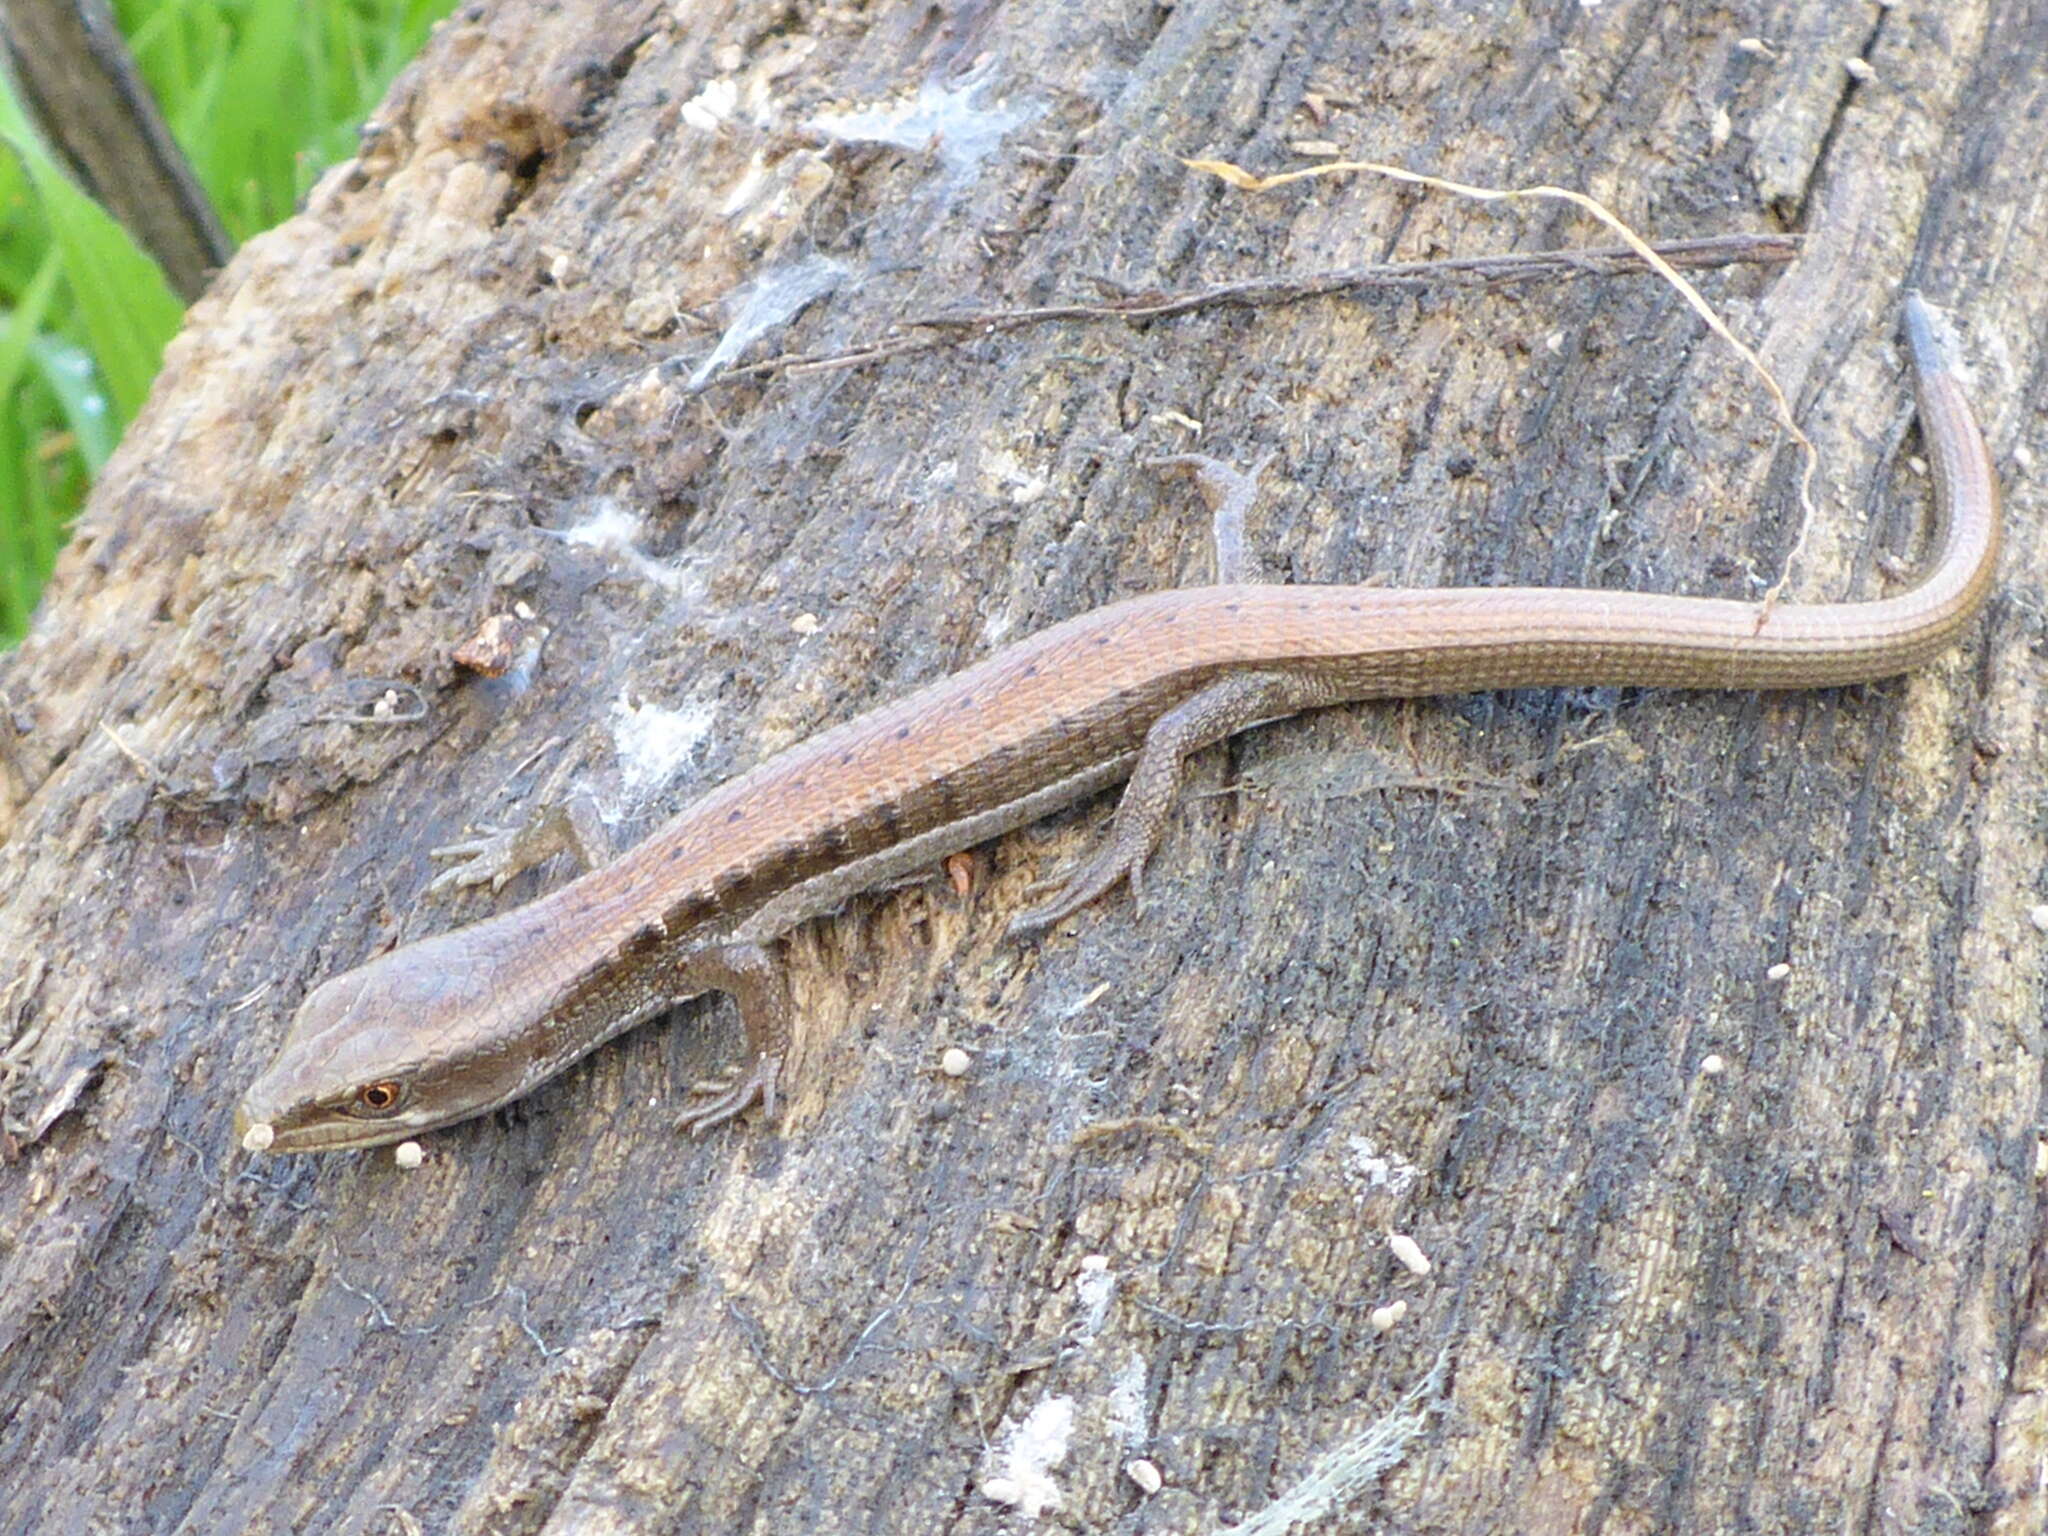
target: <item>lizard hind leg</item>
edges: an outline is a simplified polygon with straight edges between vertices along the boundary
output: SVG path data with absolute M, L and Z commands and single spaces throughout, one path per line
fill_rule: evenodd
M 1228 585 L 1261 580 L 1245 544 L 1244 518 L 1257 501 L 1259 482 L 1278 453 L 1271 449 L 1246 473 L 1220 460 L 1196 453 L 1182 453 L 1150 460 L 1146 466 L 1158 471 L 1183 470 L 1191 475 L 1212 516 L 1211 538 L 1216 584 Z
M 1139 897 L 1143 866 L 1164 835 L 1166 821 L 1178 797 L 1188 755 L 1254 724 L 1339 700 L 1329 681 L 1310 674 L 1261 671 L 1229 674 L 1213 681 L 1153 722 L 1103 844 L 1086 862 L 1059 882 L 1056 894 L 1016 916 L 1007 933 L 1012 940 L 1044 931 L 1127 879 Z

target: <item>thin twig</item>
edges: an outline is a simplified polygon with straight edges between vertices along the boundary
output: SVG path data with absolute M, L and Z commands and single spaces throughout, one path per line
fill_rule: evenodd
M 1363 265 L 1293 276 L 1268 276 L 1215 284 L 1181 294 L 1144 293 L 1097 303 L 1071 303 L 1011 309 L 957 310 L 904 319 L 900 328 L 933 334 L 895 335 L 836 352 L 786 354 L 724 371 L 704 386 L 783 374 L 792 376 L 853 367 L 957 345 L 977 337 L 1059 322 L 1119 321 L 1126 324 L 1161 319 L 1209 308 L 1278 306 L 1346 292 L 1409 290 L 1452 283 L 1494 286 L 1558 277 L 1623 274 L 1653 267 L 1635 247 L 1619 245 Z M 1645 248 L 1670 267 L 1704 268 L 1738 264 L 1787 262 L 1797 255 L 1799 240 L 1791 235 L 1747 234 L 1672 241 Z
M 98 728 L 120 753 L 159 789 L 169 789 L 168 780 L 159 767 L 145 755 L 128 744 L 104 721 L 99 721 Z
M 1362 172 L 1483 202 L 1516 201 L 1526 199 L 1562 201 L 1581 209 L 1617 235 L 1682 298 L 1714 334 L 1730 346 L 1757 375 L 1774 403 L 1781 427 L 1800 449 L 1802 467 L 1796 491 L 1802 515 L 1799 531 L 1779 577 L 1758 606 L 1757 626 L 1762 626 L 1804 548 L 1815 514 L 1811 491 L 1818 464 L 1818 451 L 1797 423 L 1790 404 L 1779 383 L 1755 351 L 1732 333 L 1696 288 L 1613 212 L 1586 194 L 1553 185 L 1500 188 L 1477 186 L 1374 161 L 1342 161 L 1266 176 L 1255 175 L 1225 160 L 1183 159 L 1185 167 L 1214 176 L 1246 192 L 1263 192 L 1300 181 Z

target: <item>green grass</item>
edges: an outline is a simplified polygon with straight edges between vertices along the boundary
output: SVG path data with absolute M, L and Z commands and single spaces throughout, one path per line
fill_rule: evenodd
M 152 261 L 75 186 L 40 146 L 4 80 L 0 77 L 0 647 L 20 639 L 76 509 L 142 401 L 183 311 Z M 451 0 L 118 0 L 119 21 L 174 133 L 235 240 L 241 241 L 287 216 L 324 168 L 354 153 L 356 129 Z

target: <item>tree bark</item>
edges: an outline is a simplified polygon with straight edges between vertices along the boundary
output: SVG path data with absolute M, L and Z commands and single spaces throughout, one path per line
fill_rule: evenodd
M 501 4 L 452 19 L 302 215 L 243 250 L 194 312 L 67 553 L 31 640 L 0 669 L 11 746 L 0 943 L 10 1162 L 0 1185 L 0 1528 L 137 1531 L 905 1531 L 1047 1528 L 1143 1531 L 2040 1530 L 2048 1442 L 2048 1261 L 2042 1258 L 2042 528 L 2015 454 L 2040 442 L 2048 227 L 2040 18 L 2020 5 L 1703 11 L 1643 2 L 1489 12 L 1186 0 L 1170 8 Z M 1068 319 L 908 351 L 907 318 L 1605 237 L 1559 207 L 1483 208 L 1360 176 L 1247 195 L 1174 157 L 1287 169 L 1336 150 L 1471 181 L 1582 187 L 1658 238 L 1796 227 L 1800 260 L 1699 278 L 1783 381 L 1826 466 L 1795 593 L 1871 595 L 1925 516 L 1894 323 L 1907 285 L 1955 312 L 1989 439 L 2014 486 L 2002 590 L 1964 647 L 1900 683 L 1785 696 L 1545 691 L 1320 712 L 1208 753 L 1136 907 L 1120 892 L 1035 944 L 1004 943 L 1006 918 L 1098 836 L 1106 800 L 978 851 L 968 895 L 941 881 L 863 899 L 784 945 L 804 1032 L 781 1125 L 677 1140 L 679 1099 L 736 1050 L 730 1005 L 709 997 L 623 1039 L 511 1109 L 435 1136 L 415 1172 L 378 1153 L 264 1161 L 232 1149 L 228 1117 L 308 987 L 376 950 L 530 898 L 566 870 L 440 903 L 429 849 L 580 784 L 635 838 L 708 785 L 806 735 L 1098 602 L 1209 576 L 1206 515 L 1146 460 L 1194 448 L 1266 473 L 1247 537 L 1269 580 L 1569 583 L 1755 596 L 1793 548 L 1796 467 L 1753 380 L 1659 283 L 1622 275 L 1199 311 L 1141 326 Z M 524 607 L 545 635 L 536 660 L 492 680 L 452 659 L 490 617 Z M 864 366 L 745 368 L 878 345 Z

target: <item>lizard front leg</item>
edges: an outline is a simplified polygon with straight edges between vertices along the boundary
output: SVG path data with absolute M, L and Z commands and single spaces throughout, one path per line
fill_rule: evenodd
M 760 943 L 734 942 L 696 951 L 683 958 L 678 967 L 678 996 L 716 990 L 728 994 L 738 1007 L 747 1040 L 747 1068 L 738 1082 L 728 1087 L 692 1090 L 709 1095 L 676 1120 L 676 1128 L 695 1136 L 732 1120 L 758 1103 L 769 1123 L 776 1118 L 780 1074 L 791 1044 L 791 1014 L 786 977 L 780 964 Z

